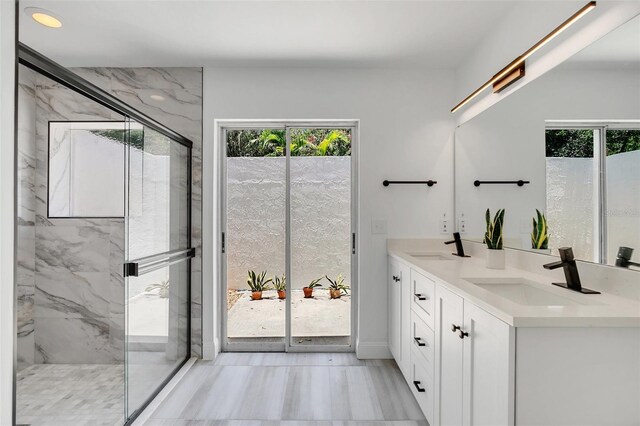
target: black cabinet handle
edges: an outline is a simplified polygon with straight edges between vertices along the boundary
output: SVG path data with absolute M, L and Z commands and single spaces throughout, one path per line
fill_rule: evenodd
M 461 329 L 461 327 L 454 324 L 452 324 L 451 329 L 451 331 L 455 333 L 457 331 Z
M 392 276 L 393 281 L 395 282 L 399 282 L 400 280 L 400 278 L 396 276 Z
M 465 332 L 461 329 L 458 330 L 458 335 L 460 339 L 464 339 L 465 337 L 469 336 L 468 332 Z
M 416 388 L 418 392 L 423 393 L 421 392 L 426 392 L 426 389 L 421 387 L 420 384 L 422 382 L 418 381 L 413 381 L 413 383 Z
M 419 337 L 414 337 L 414 341 L 415 341 L 417 345 L 421 347 L 426 346 L 426 343 L 422 342 L 422 339 Z
M 418 300 L 422 301 L 427 300 L 427 297 L 422 295 L 423 294 L 414 294 L 414 295 Z

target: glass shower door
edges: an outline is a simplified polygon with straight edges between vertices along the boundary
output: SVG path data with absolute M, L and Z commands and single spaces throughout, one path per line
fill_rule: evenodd
M 193 254 L 190 244 L 190 166 L 191 148 L 176 141 L 146 126 L 131 121 L 129 130 L 127 188 L 125 267 L 126 287 L 126 399 L 128 419 L 136 415 L 189 356 L 190 326 L 190 260 Z

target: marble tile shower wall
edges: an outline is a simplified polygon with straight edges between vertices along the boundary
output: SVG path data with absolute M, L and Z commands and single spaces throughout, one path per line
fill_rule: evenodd
M 192 355 L 200 357 L 202 353 L 202 308 L 201 298 L 202 264 L 201 252 L 202 238 L 202 115 L 203 88 L 201 68 L 75 68 L 74 72 L 133 107 L 193 141 L 192 160 L 192 247 L 196 247 L 196 256 L 192 261 L 191 293 L 192 299 L 191 311 L 192 321 L 191 339 L 192 343 Z M 159 101 L 151 99 L 150 95 L 161 95 L 165 100 Z
M 49 120 L 118 120 L 122 117 L 68 90 L 21 67 L 19 92 L 20 114 L 18 148 L 18 170 L 19 192 L 18 230 L 19 236 L 17 281 L 18 291 L 18 355 L 19 367 L 35 363 L 121 363 L 124 355 L 124 281 L 121 271 L 124 254 L 124 222 L 120 219 L 47 219 L 47 128 Z M 197 256 L 192 263 L 192 354 L 201 356 L 201 213 L 202 69 L 160 69 L 156 68 L 126 69 L 99 68 L 95 69 L 75 69 L 77 73 L 193 141 L 192 212 L 192 244 L 197 250 Z M 160 103 L 148 98 L 151 93 L 161 95 L 166 99 Z
M 118 120 L 122 117 L 21 66 L 19 91 L 18 190 L 18 261 L 17 274 L 18 296 L 18 356 L 19 368 L 35 363 L 98 363 L 111 364 L 122 363 L 124 359 L 124 282 L 121 271 L 124 254 L 124 223 L 122 219 L 49 219 L 47 213 L 48 122 L 52 120 Z

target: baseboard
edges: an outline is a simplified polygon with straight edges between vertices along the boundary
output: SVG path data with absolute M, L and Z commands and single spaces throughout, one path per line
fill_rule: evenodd
M 391 359 L 392 355 L 389 349 L 387 341 L 383 342 L 357 342 L 356 347 L 356 354 L 358 359 Z
M 216 348 L 219 347 L 217 339 L 213 341 L 204 341 L 203 344 L 203 350 L 202 359 L 205 360 L 214 360 L 216 357 L 217 353 Z

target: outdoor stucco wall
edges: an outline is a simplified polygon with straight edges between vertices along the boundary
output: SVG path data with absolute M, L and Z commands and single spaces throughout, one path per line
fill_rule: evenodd
M 334 277 L 341 273 L 345 276 L 346 283 L 350 284 L 350 222 L 351 216 L 350 157 L 291 157 L 292 288 L 301 289 L 312 279 L 327 275 Z M 285 209 L 286 181 L 285 158 L 280 157 L 250 158 L 243 157 L 227 159 L 227 281 L 229 289 L 248 289 L 246 282 L 247 270 L 267 271 L 267 276 L 283 275 L 285 267 Z M 323 287 L 328 283 L 323 279 Z

